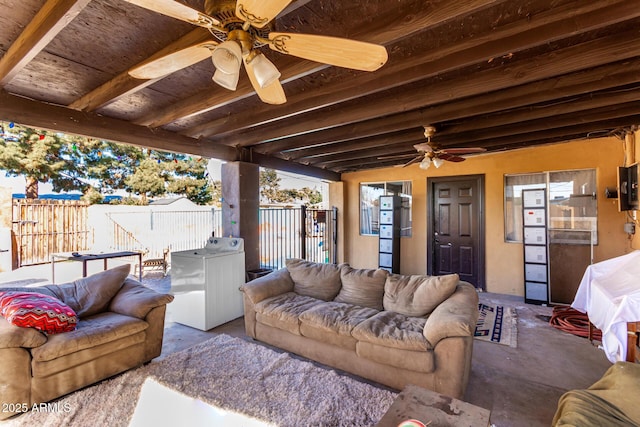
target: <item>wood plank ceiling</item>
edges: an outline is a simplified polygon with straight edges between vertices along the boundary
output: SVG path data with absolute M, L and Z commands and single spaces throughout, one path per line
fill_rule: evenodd
M 204 61 L 158 80 L 136 80 L 126 73 L 139 63 L 211 37 L 205 30 L 119 0 L 0 0 L 0 120 L 160 149 L 232 160 L 241 160 L 339 181 L 340 173 L 403 164 L 415 155 L 414 144 L 425 141 L 422 125 L 433 124 L 438 130 L 432 141 L 440 147 L 482 147 L 492 151 L 621 133 L 640 122 L 640 8 L 635 0 L 364 0 L 354 1 L 294 0 L 275 22 L 276 30 L 346 37 L 385 45 L 389 54 L 389 62 L 373 73 L 339 69 L 262 49 L 281 71 L 287 103 L 276 106 L 261 103 L 244 74 L 235 93 L 212 83 L 212 61 Z M 203 0 L 184 0 L 185 5 L 204 11 Z

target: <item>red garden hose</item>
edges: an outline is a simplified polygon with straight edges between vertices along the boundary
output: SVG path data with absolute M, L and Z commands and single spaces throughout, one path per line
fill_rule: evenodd
M 549 322 L 552 326 L 558 329 L 572 334 L 578 336 L 588 338 L 589 334 L 590 322 L 587 315 L 568 306 L 555 306 L 553 309 L 553 313 Z M 601 331 L 593 326 L 591 326 L 592 330 L 592 340 L 602 341 L 602 336 Z

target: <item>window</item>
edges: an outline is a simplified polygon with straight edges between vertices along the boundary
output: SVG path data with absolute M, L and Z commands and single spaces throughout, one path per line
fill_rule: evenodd
M 383 195 L 398 195 L 402 197 L 401 214 L 401 236 L 410 238 L 411 234 L 412 221 L 411 216 L 412 185 L 411 181 L 400 181 L 396 182 L 360 183 L 360 235 L 379 235 L 379 197 Z
M 549 239 L 551 243 L 584 244 L 597 243 L 597 211 L 596 188 L 596 172 L 592 169 L 587 170 L 576 170 L 505 176 L 505 241 L 510 242 L 522 242 L 523 238 L 522 233 L 522 189 L 546 189 L 548 194 L 549 218 Z

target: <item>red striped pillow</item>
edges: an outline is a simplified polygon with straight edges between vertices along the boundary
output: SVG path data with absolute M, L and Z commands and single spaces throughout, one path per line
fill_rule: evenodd
M 16 326 L 23 327 L 30 327 L 51 334 L 67 332 L 75 330 L 77 322 L 77 315 L 71 308 L 58 299 L 43 294 L 32 292 L 9 291 L 7 292 L 0 292 L 0 315 L 4 317 L 10 323 Z

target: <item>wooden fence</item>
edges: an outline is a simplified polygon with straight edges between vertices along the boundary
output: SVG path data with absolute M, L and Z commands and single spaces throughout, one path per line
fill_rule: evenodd
M 89 228 L 87 223 L 88 213 L 88 203 L 80 201 L 37 199 L 13 199 L 12 208 L 13 228 L 16 238 L 17 247 L 18 265 L 22 266 L 50 262 L 50 253 L 78 251 L 88 249 L 91 240 Z

